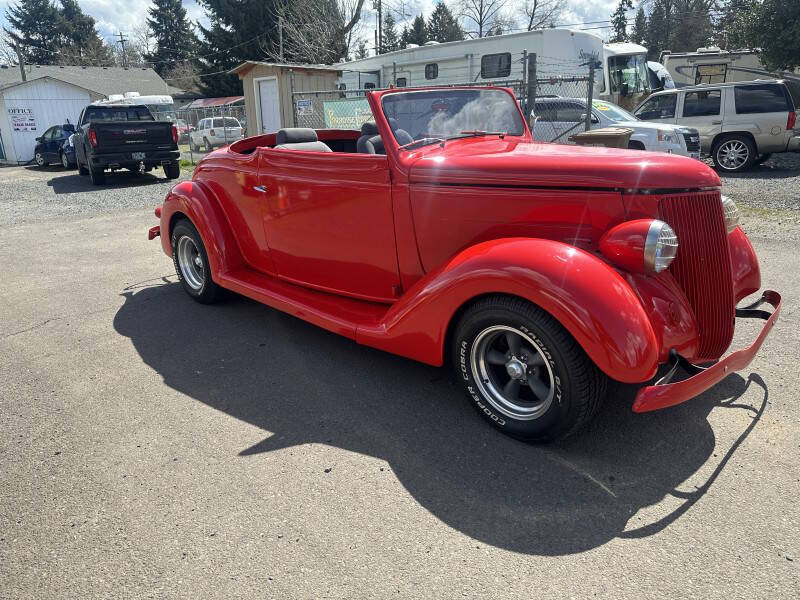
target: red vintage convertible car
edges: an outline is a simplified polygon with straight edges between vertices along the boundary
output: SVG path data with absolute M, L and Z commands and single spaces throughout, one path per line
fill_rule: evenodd
M 374 118 L 358 131 L 291 129 L 241 140 L 202 159 L 191 180 L 177 184 L 156 212 L 161 224 L 149 230 L 151 239 L 159 235 L 186 292 L 202 304 L 214 301 L 223 287 L 367 345 L 434 365 L 451 361 L 468 397 L 489 422 L 510 435 L 529 441 L 552 440 L 578 431 L 600 407 L 609 378 L 641 386 L 632 408 L 639 413 L 675 405 L 690 399 L 750 362 L 779 314 L 781 295 L 769 290 L 747 308 L 736 308 L 739 301 L 760 289 L 760 271 L 753 248 L 738 224 L 736 204 L 722 195 L 716 172 L 695 160 L 664 154 L 535 143 L 510 89 L 463 88 L 387 90 L 366 95 Z M 753 345 L 722 358 L 732 340 L 735 316 L 767 319 Z M 650 385 L 661 365 L 667 374 Z M 771 313 L 757 308 L 765 303 L 775 307 Z

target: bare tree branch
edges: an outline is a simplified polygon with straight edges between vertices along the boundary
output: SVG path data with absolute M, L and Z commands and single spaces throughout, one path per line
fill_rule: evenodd
M 485 37 L 498 28 L 506 28 L 509 24 L 509 18 L 504 13 L 508 0 L 459 0 L 457 9 L 459 17 L 466 22 L 465 32 L 473 37 Z
M 530 31 L 554 25 L 560 18 L 565 8 L 566 0 L 525 0 L 518 10 L 519 14 L 525 19 L 527 30 Z

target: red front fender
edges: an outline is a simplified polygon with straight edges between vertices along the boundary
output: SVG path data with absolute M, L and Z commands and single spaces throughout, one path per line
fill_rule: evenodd
M 415 284 L 388 312 L 383 320 L 375 326 L 359 327 L 355 335 L 358 342 L 435 365 L 443 364 L 444 346 L 448 325 L 458 309 L 474 298 L 493 293 L 507 294 L 525 298 L 548 312 L 566 328 L 600 369 L 614 379 L 631 384 L 650 380 L 657 371 L 659 350 L 657 339 L 647 315 L 634 291 L 617 272 L 601 260 L 589 253 L 564 243 L 544 239 L 514 238 L 489 241 L 469 248 Z
M 172 256 L 170 224 L 174 215 L 180 213 L 188 217 L 197 229 L 206 248 L 213 277 L 217 278 L 221 273 L 235 269 L 242 264 L 242 257 L 227 220 L 216 198 L 201 185 L 193 181 L 185 181 L 176 185 L 168 194 L 162 206 L 160 221 L 160 229 L 163 249 L 168 256 Z

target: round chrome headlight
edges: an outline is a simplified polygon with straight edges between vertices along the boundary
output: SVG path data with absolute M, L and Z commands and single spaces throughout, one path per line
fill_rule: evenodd
M 644 265 L 647 270 L 653 273 L 659 273 L 668 268 L 676 256 L 678 248 L 678 242 L 676 234 L 668 224 L 659 220 L 653 220 L 649 228 L 645 242 L 644 253 Z
M 740 215 L 736 203 L 728 197 L 723 195 L 721 198 L 722 204 L 726 227 L 729 234 L 739 225 Z

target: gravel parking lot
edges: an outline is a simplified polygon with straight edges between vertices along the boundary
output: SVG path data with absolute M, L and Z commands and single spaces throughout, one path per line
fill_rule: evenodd
M 748 208 L 757 210 L 800 211 L 800 153 L 785 153 L 774 155 L 762 164 L 746 172 L 739 174 L 721 175 L 724 193 Z
M 312 598 L 567 598 L 606 597 L 793 598 L 800 587 L 800 406 L 797 388 L 800 280 L 794 277 L 799 226 L 753 213 L 746 222 L 761 260 L 764 284 L 780 290 L 785 300 L 781 319 L 752 365 L 686 405 L 655 413 L 631 413 L 632 389 L 616 385 L 600 417 L 587 433 L 569 443 L 540 447 L 516 443 L 484 425 L 446 372 L 363 347 L 249 300 L 234 296 L 219 305 L 201 306 L 189 300 L 176 282 L 169 260 L 145 233 L 155 222 L 152 210 L 173 183 L 159 177 L 119 175 L 118 184 L 96 189 L 72 171 L 4 168 L 0 172 L 0 454 L 0 598 L 219 597 Z M 733 345 L 740 348 L 754 338 L 758 323 L 742 323 Z M 730 187 L 753 185 L 761 178 L 741 178 Z

